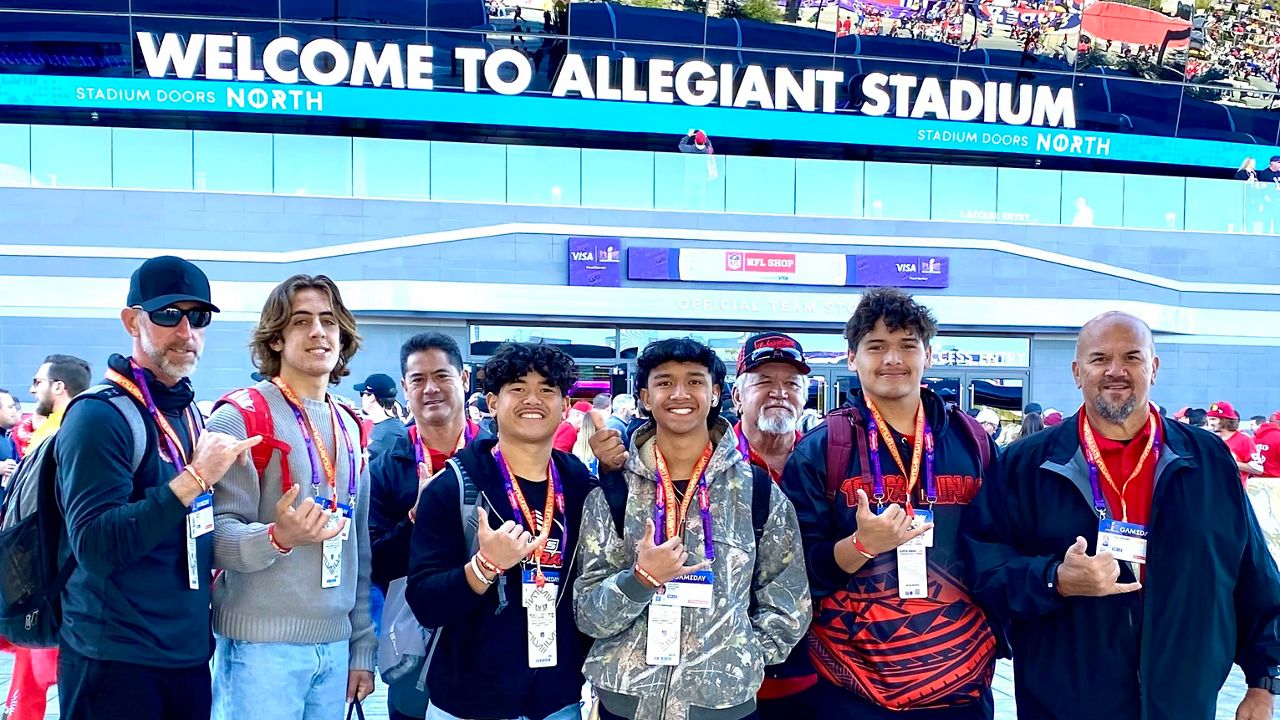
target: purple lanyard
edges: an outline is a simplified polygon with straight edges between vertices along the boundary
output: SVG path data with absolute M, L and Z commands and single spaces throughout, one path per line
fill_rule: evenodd
M 349 472 L 348 495 L 348 504 L 354 508 L 358 489 L 355 468 L 355 458 L 354 447 L 332 399 L 326 399 L 336 434 L 342 437 L 342 444 L 346 451 Z M 307 447 L 311 471 L 311 480 L 316 498 L 320 497 L 319 490 L 321 483 L 321 475 L 320 468 L 322 464 L 318 454 L 321 450 L 316 447 L 301 408 L 286 399 L 286 403 L 293 412 Z M 337 497 L 329 499 L 337 504 Z M 335 446 L 335 460 L 337 449 Z
M 1086 446 L 1084 453 L 1088 468 L 1089 476 L 1095 511 L 1100 519 L 1105 519 L 1108 513 L 1107 503 L 1099 481 L 1100 475 L 1099 467 L 1088 448 Z M 1158 423 L 1152 430 L 1154 437 L 1152 442 L 1151 461 L 1158 466 L 1161 449 L 1161 440 Z M 1123 502 L 1123 488 L 1119 488 L 1121 498 Z
M 880 435 L 878 426 L 872 413 L 868 411 L 866 415 L 869 444 L 869 456 L 873 477 L 873 494 L 878 506 L 882 508 L 886 497 L 884 480 L 879 452 Z M 934 438 L 926 415 L 924 419 L 924 452 L 925 498 L 931 510 L 938 499 L 934 466 L 935 455 Z M 909 488 L 907 502 L 910 507 L 912 500 Z
M 413 429 L 413 444 L 416 462 L 421 463 L 425 462 L 424 443 L 415 425 Z M 475 435 L 471 432 L 471 427 L 469 423 L 466 423 L 462 434 L 463 446 L 469 445 L 474 439 Z
M 706 465 L 709 465 L 709 459 L 703 467 L 696 482 L 697 499 L 702 519 L 702 527 L 706 560 L 714 562 L 715 556 L 713 541 L 714 537 L 710 508 L 709 493 L 706 480 Z M 655 544 L 660 544 L 666 541 L 666 530 L 667 498 L 665 498 L 664 482 L 661 471 L 655 470 L 656 497 L 655 508 Z M 658 463 L 655 448 L 655 466 Z M 739 435 L 741 443 L 746 439 Z M 686 494 L 692 488 L 686 487 Z M 749 463 L 749 457 L 744 456 Z M 674 496 L 671 501 L 676 502 Z
M 135 382 L 143 397 L 146 408 L 154 419 L 160 414 L 147 384 L 144 372 L 137 364 L 130 360 L 130 365 Z M 172 463 L 180 474 L 185 468 L 181 449 L 176 445 L 176 440 L 158 426 L 161 424 L 157 421 L 157 427 L 161 430 L 158 434 L 167 447 Z M 188 439 L 194 449 L 196 438 L 193 436 Z
M 517 526 L 525 527 L 525 519 L 515 492 L 515 480 L 498 446 L 496 444 L 492 451 L 503 479 L 504 485 L 513 514 L 513 519 Z M 568 548 L 569 530 L 569 523 L 565 509 L 564 496 L 559 472 L 553 460 L 548 463 L 551 492 L 554 493 L 556 510 L 565 518 L 562 527 L 560 551 L 563 557 Z M 535 522 L 536 518 L 529 518 L 528 526 L 534 530 L 534 535 L 538 534 Z M 549 527 L 554 525 L 554 517 L 543 518 Z
M 743 458 L 749 462 L 751 462 L 750 449 L 749 443 L 745 435 L 742 431 L 739 424 L 739 426 L 734 428 L 738 442 L 738 448 Z

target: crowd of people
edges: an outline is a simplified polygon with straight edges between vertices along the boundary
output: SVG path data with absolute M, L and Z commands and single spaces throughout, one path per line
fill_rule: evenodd
M 1074 416 L 1028 408 L 1045 426 L 1000 449 L 988 418 L 971 416 L 921 385 L 938 321 L 924 304 L 896 288 L 866 291 L 843 331 L 862 388 L 812 430 L 801 432 L 810 368 L 801 343 L 781 331 L 750 336 L 738 352 L 735 384 L 715 350 L 689 337 L 657 340 L 639 352 L 634 394 L 575 404 L 576 362 L 553 344 L 506 343 L 476 371 L 482 397 L 466 397 L 473 378 L 454 339 L 439 333 L 415 334 L 399 350 L 400 379 L 374 375 L 359 384 L 363 414 L 332 394 L 362 344 L 358 324 L 333 280 L 297 274 L 271 290 L 249 344 L 261 380 L 221 399 L 204 421 L 192 380 L 217 309 L 205 273 L 184 259 L 148 259 L 133 275 L 120 317 L 132 352 L 107 358 L 104 381 L 90 387 L 87 363 L 54 355 L 36 373 L 42 423 L 21 464 L 3 464 L 12 492 L 20 490 L 31 458 L 45 458 L 62 519 L 70 558 L 57 647 L 35 651 L 55 660 L 62 718 L 338 719 L 373 690 L 376 670 L 387 684 L 390 717 L 438 720 L 579 720 L 586 686 L 597 718 L 710 720 L 836 718 L 992 718 L 994 661 L 1012 656 L 1020 718 L 1210 717 L 1231 664 L 1240 665 L 1249 685 L 1236 717 L 1269 719 L 1280 684 L 1280 577 L 1243 490 L 1231 440 L 1163 417 L 1149 399 L 1159 365 L 1151 329 L 1133 315 L 1106 312 L 1080 329 L 1073 366 L 1083 405 Z M 1229 433 L 1234 409 L 1219 401 L 1207 411 Z M 12 393 L 0 393 L 0 422 L 16 423 Z M 407 418 L 395 406 L 397 384 L 406 398 Z

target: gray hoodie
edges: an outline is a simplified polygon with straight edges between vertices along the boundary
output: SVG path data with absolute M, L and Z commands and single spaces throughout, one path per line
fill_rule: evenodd
M 721 420 L 711 429 L 715 450 L 706 472 L 711 505 L 715 551 L 712 609 L 683 608 L 681 622 L 681 663 L 676 666 L 649 666 L 646 660 L 648 605 L 655 592 L 633 577 L 638 541 L 653 513 L 655 500 L 654 462 L 655 430 L 651 423 L 636 433 L 624 474 L 628 488 L 623 537 L 619 538 L 602 489 L 595 489 L 587 498 L 579 542 L 580 576 L 574 588 L 574 606 L 578 628 L 595 639 L 583 671 L 611 712 L 639 720 L 735 720 L 751 712 L 767 665 L 781 663 L 803 636 L 813 616 L 800 534 L 792 504 L 774 485 L 764 533 L 757 549 L 751 520 L 752 468 L 740 452 L 728 423 Z M 701 515 L 693 509 L 686 520 L 684 538 L 693 563 L 705 557 Z

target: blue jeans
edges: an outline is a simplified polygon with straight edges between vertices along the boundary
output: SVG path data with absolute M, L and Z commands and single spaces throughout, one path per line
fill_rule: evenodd
M 251 717 L 270 718 L 274 720 L 343 720 L 348 682 L 349 643 L 345 641 L 323 644 L 256 643 L 217 636 L 213 665 L 213 703 L 212 720 L 240 720 Z
M 540 718 L 530 718 L 523 716 L 508 720 L 581 720 L 581 703 L 577 702 L 551 714 L 544 719 Z M 429 704 L 425 720 L 465 720 L 442 710 L 434 704 Z

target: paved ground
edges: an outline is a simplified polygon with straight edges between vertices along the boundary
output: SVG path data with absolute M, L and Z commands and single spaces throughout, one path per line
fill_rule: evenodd
M 994 688 L 997 720 L 1016 720 L 1016 707 L 1013 696 L 1013 678 L 1012 665 L 1003 661 L 998 664 Z M 1243 696 L 1245 689 L 1243 678 L 1238 669 L 1234 669 L 1219 698 L 1217 720 L 1234 720 L 1236 708 Z M 379 683 L 377 690 L 364 704 L 366 720 L 383 720 L 387 718 L 384 686 Z M 12 664 L 12 654 L 0 652 L 0 693 L 7 696 Z M 56 695 L 56 688 L 50 692 L 50 702 L 46 718 L 58 718 Z

